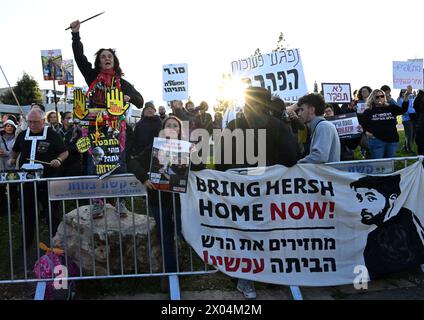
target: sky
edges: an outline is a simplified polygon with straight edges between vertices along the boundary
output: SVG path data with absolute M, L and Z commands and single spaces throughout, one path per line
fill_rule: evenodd
M 265 54 L 275 49 L 280 32 L 284 33 L 288 48 L 299 48 L 308 91 L 313 91 L 313 82 L 349 82 L 353 90 L 365 85 L 375 88 L 387 83 L 392 88 L 392 62 L 424 57 L 424 42 L 421 37 L 424 0 L 405 0 L 393 3 L 377 0 L 298 0 L 294 1 L 280 0 L 243 1 L 219 0 L 210 1 L 198 0 L 162 0 L 148 1 L 112 0 L 94 1 L 0 0 L 0 22 L 1 38 L 0 63 L 10 83 L 14 85 L 25 71 L 34 77 L 42 89 L 52 88 L 52 81 L 43 81 L 40 50 L 61 49 L 64 59 L 72 59 L 71 32 L 65 29 L 74 20 L 83 20 L 95 14 L 105 11 L 102 15 L 81 25 L 80 34 L 88 60 L 94 63 L 94 53 L 100 48 L 116 48 L 125 77 L 143 96 L 146 101 L 153 100 L 156 105 L 162 104 L 162 68 L 163 64 L 187 63 L 189 70 L 189 93 L 196 106 L 204 99 L 214 106 L 222 73 L 231 73 L 231 61 L 248 57 L 258 48 Z M 76 67 L 75 80 L 77 86 L 85 85 L 84 79 Z M 0 73 L 0 88 L 8 85 Z

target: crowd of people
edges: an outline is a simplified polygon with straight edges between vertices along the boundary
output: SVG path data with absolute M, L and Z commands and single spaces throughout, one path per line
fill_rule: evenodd
M 149 210 L 159 227 L 158 233 L 163 246 L 166 272 L 176 272 L 178 268 L 174 241 L 176 234 L 181 237 L 180 219 L 181 209 L 178 194 L 158 191 L 148 176 L 154 138 L 172 132 L 180 139 L 190 140 L 191 133 L 198 129 L 206 130 L 210 134 L 226 129 L 232 131 L 239 129 L 243 132 L 253 129 L 254 153 L 265 147 L 265 161 L 261 163 L 249 163 L 247 153 L 240 163 L 215 163 L 214 169 L 224 171 L 229 169 L 262 165 L 269 166 L 278 164 L 290 167 L 298 163 L 323 163 L 354 159 L 354 149 L 359 148 L 363 158 L 374 159 L 394 157 L 399 146 L 398 122 L 397 117 L 401 115 L 405 133 L 404 152 L 413 155 L 416 142 L 418 155 L 424 153 L 424 91 L 414 92 L 410 86 L 402 90 L 396 101 L 391 96 L 391 89 L 386 85 L 374 90 L 365 86 L 356 91 L 351 103 L 342 105 L 326 103 L 322 95 L 318 93 L 310 93 L 300 98 L 296 104 L 288 105 L 281 99 L 262 87 L 251 87 L 245 90 L 245 105 L 242 112 L 238 112 L 232 121 L 224 124 L 222 112 L 217 111 L 213 120 L 207 102 L 201 101 L 197 107 L 193 101 L 172 100 L 168 114 L 165 106 L 159 106 L 158 111 L 152 101 L 144 103 L 142 95 L 124 78 L 114 49 L 100 49 L 96 54 L 96 60 L 93 67 L 84 54 L 79 32 L 80 24 L 77 20 L 71 24 L 75 60 L 89 87 L 89 110 L 105 109 L 106 92 L 113 87 L 122 90 L 125 102 L 143 109 L 141 118 L 133 128 L 125 123 L 125 118 L 115 118 L 119 125 L 112 128 L 106 125 L 110 116 L 103 116 L 102 127 L 98 128 L 98 112 L 86 118 L 95 122 L 85 132 L 72 112 L 60 113 L 53 112 L 45 113 L 44 105 L 35 103 L 26 117 L 27 128 L 19 129 L 21 124 L 14 115 L 8 114 L 2 117 L 3 128 L 0 143 L 0 170 L 15 170 L 34 160 L 43 161 L 44 177 L 95 175 L 93 152 L 80 152 L 77 145 L 78 140 L 85 137 L 98 138 L 98 134 L 114 134 L 119 141 L 120 152 L 119 169 L 113 173 L 130 172 L 147 187 L 149 200 Z M 33 186 L 24 186 L 25 232 L 25 247 L 29 248 L 34 242 L 35 209 L 34 202 L 39 198 L 43 208 L 48 208 L 46 182 L 39 182 L 35 194 Z M 325 118 L 345 113 L 355 113 L 359 121 L 361 136 L 353 139 L 340 138 L 335 126 Z M 3 183 L 0 189 L 0 214 L 4 215 L 8 210 L 7 206 L 10 202 L 13 212 L 18 208 L 17 200 L 19 192 L 17 187 L 7 189 Z M 256 298 L 253 282 L 239 279 L 237 287 L 247 298 Z M 54 204 L 51 208 L 51 233 L 55 233 L 61 219 L 59 207 Z M 101 217 L 104 210 L 101 200 L 95 200 L 92 209 L 92 217 Z M 231 151 L 233 160 L 237 158 L 238 147 L 233 140 L 230 149 L 222 148 L 223 152 Z M 128 212 L 124 204 L 116 203 L 118 214 Z M 216 147 L 223 143 L 223 136 L 211 140 Z M 205 168 L 205 163 L 191 167 L 192 171 Z M 262 146 L 260 133 L 264 128 L 266 140 Z M 184 123 L 188 124 L 188 132 L 184 131 Z M 245 134 L 244 143 L 249 143 Z

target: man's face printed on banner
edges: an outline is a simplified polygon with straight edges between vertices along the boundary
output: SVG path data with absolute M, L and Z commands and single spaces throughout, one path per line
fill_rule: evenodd
M 386 197 L 374 189 L 364 188 L 358 188 L 355 190 L 356 194 L 356 198 L 359 203 L 359 205 L 361 212 L 361 223 L 368 225 L 374 224 L 378 221 L 383 221 L 388 208 L 389 208 L 390 204 Z

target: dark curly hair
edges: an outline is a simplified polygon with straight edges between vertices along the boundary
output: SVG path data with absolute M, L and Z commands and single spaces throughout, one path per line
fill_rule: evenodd
M 114 50 L 110 48 L 106 49 L 107 48 L 100 48 L 95 54 L 95 70 L 98 72 L 100 72 L 101 68 L 100 67 L 100 56 L 103 51 L 108 51 L 112 53 L 114 60 L 114 70 L 117 76 L 118 75 L 120 77 L 124 75 L 121 68 L 120 69 L 120 65 L 118 57 L 116 55 L 115 50 Z

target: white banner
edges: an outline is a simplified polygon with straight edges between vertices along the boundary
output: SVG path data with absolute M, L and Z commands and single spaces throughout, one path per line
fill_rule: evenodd
M 322 83 L 322 89 L 325 100 L 325 102 L 330 103 L 350 103 L 351 101 L 351 88 L 350 83 Z
M 251 56 L 247 58 L 233 61 L 231 63 L 233 77 L 238 78 L 250 85 L 255 86 L 260 86 L 266 88 L 287 102 L 294 102 L 307 93 L 307 89 L 299 49 L 294 49 L 277 52 L 274 52 L 266 54 Z
M 167 65 L 163 65 L 163 101 L 181 100 L 187 100 L 189 96 L 188 89 L 188 64 L 169 64 Z
M 248 279 L 256 281 L 285 285 L 326 286 L 368 281 L 368 270 L 371 280 L 385 273 L 391 273 L 417 266 L 424 261 L 423 231 L 421 226 L 424 222 L 424 205 L 421 198 L 416 196 L 418 190 L 424 190 L 424 171 L 422 163 L 418 162 L 391 175 L 379 176 L 366 176 L 362 174 L 342 172 L 325 165 L 307 164 L 298 165 L 288 168 L 281 166 L 270 167 L 261 175 L 240 175 L 235 173 L 206 170 L 190 173 L 188 193 L 182 196 L 182 224 L 184 237 L 202 259 L 232 277 Z
M 407 86 L 410 85 L 415 89 L 423 89 L 423 60 L 415 59 L 416 60 L 404 61 L 393 61 L 393 89 L 406 89 Z

